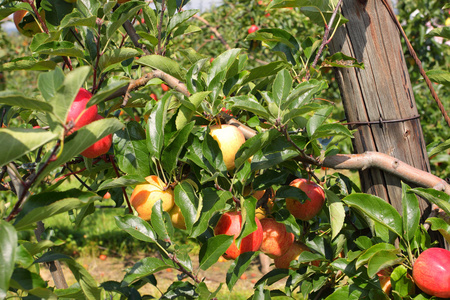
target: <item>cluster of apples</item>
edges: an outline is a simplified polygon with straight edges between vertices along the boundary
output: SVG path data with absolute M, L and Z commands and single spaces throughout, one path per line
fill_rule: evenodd
M 81 128 L 97 120 L 103 119 L 103 117 L 98 114 L 98 109 L 97 105 L 93 105 L 86 109 L 87 104 L 91 98 L 92 94 L 84 88 L 80 88 L 78 93 L 76 97 L 69 110 L 68 115 L 66 120 L 66 124 L 70 123 L 72 128 L 68 132 L 69 135 Z M 86 149 L 80 154 L 85 157 L 90 158 L 94 158 L 99 156 L 108 152 L 112 144 L 112 136 L 111 134 L 99 140 Z

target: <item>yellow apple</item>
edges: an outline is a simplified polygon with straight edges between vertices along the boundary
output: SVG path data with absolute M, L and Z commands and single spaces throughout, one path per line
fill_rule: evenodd
M 186 229 L 185 220 L 183 216 L 179 207 L 175 204 L 169 212 L 173 226 L 179 229 Z
M 169 212 L 174 205 L 174 193 L 172 188 L 166 186 L 164 182 L 156 175 L 152 175 L 145 178 L 148 183 L 146 184 L 137 185 L 134 190 L 130 198 L 131 205 L 134 207 L 138 214 L 138 216 L 145 220 L 150 220 L 153 206 L 158 200 L 162 200 L 162 206 L 163 210 Z
M 241 145 L 245 143 L 245 138 L 243 134 L 236 126 L 230 125 L 224 124 L 226 125 L 214 125 L 210 127 L 210 134 L 218 143 L 222 153 L 224 162 L 228 171 L 234 170 L 235 166 L 235 156 L 241 146 Z

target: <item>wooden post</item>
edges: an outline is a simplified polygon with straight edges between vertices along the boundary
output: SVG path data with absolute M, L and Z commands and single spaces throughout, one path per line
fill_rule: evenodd
M 348 68 L 339 68 L 335 70 L 348 122 L 358 122 L 349 127 L 357 130 L 354 141 L 354 148 L 357 153 L 362 153 L 366 151 L 376 151 L 388 154 L 422 170 L 429 171 L 430 168 L 422 131 L 409 76 L 403 54 L 399 32 L 389 14 L 386 8 L 380 0 L 347 0 L 343 2 L 342 13 L 350 22 L 338 29 L 329 46 L 331 53 L 341 52 L 355 58 L 360 62 L 364 63 L 366 69 Z M 392 204 L 402 214 L 401 195 L 401 184 L 400 179 L 376 169 L 369 169 L 360 172 L 361 182 L 363 192 L 377 195 Z M 420 207 L 422 214 L 430 209 L 430 205 L 420 198 Z M 377 122 L 377 124 L 364 124 L 360 122 Z

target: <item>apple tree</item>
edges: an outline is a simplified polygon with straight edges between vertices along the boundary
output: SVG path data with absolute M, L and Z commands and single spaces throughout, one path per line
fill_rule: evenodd
M 450 234 L 450 186 L 444 180 L 380 153 L 352 155 L 348 150 L 354 132 L 339 121 L 340 110 L 326 97 L 336 94 L 328 74 L 329 68 L 364 68 L 364 63 L 340 53 L 325 57 L 327 40 L 333 36 L 333 30 L 348 21 L 338 12 L 341 1 L 329 0 L 316 1 L 227 1 L 216 13 L 225 23 L 217 27 L 209 13 L 200 16 L 198 10 L 184 10 L 185 1 L 92 1 L 23 0 L 1 2 L 1 18 L 26 10 L 17 23 L 19 31 L 32 30 L 28 54 L 14 57 L 2 64 L 2 72 L 21 70 L 35 74 L 37 79 L 30 91 L 11 89 L 0 92 L 1 126 L 0 177 L 3 196 L 0 202 L 0 297 L 100 299 L 110 298 L 215 299 L 220 288 L 232 289 L 239 278 L 262 250 L 275 257 L 275 266 L 255 283 L 253 299 L 265 299 L 278 296 L 318 299 L 408 299 L 447 295 L 449 289 L 434 286 L 423 274 L 414 279 L 412 268 L 419 253 L 435 246 L 427 230 L 439 231 L 448 239 Z M 82 226 L 84 218 L 95 211 L 95 205 L 108 191 L 117 206 L 126 205 L 126 211 L 115 217 L 116 226 L 135 238 L 154 245 L 159 254 L 143 258 L 128 270 L 122 280 L 99 282 L 72 257 L 57 252 L 57 245 L 45 227 L 45 219 L 60 214 L 71 214 L 74 226 Z M 402 179 L 402 212 L 398 211 L 379 197 L 361 193 L 357 182 L 337 169 L 360 169 L 368 167 L 384 168 Z M 207 270 L 223 255 L 234 260 L 223 281 L 226 286 L 212 290 L 198 274 L 198 270 Z M 142 295 L 140 289 L 144 284 L 158 285 L 157 272 L 169 268 L 177 271 L 179 279 L 158 295 Z M 173 239 L 178 230 L 200 246 L 196 267 L 189 248 Z M 420 216 L 418 195 L 433 204 L 431 216 Z M 50 286 L 39 276 L 39 269 L 49 266 L 56 286 Z M 67 265 L 77 282 L 69 287 L 60 268 L 61 263 Z M 64 183 L 71 175 L 81 180 L 78 188 L 66 189 Z M 269 240 L 268 227 L 282 233 L 286 238 Z M 282 279 L 287 280 L 284 289 L 272 289 L 272 284 Z M 22 233 L 32 229 L 36 237 L 21 239 Z M 247 28 L 256 23 L 260 29 L 247 35 Z M 438 146 L 442 152 L 450 147 L 447 141 Z M 443 30 L 435 34 L 448 39 L 448 32 Z M 437 263 L 430 259 L 428 273 Z M 423 292 L 415 287 L 415 281 L 420 281 Z M 449 76 L 442 71 L 439 83 Z M 170 89 L 166 92 L 159 87 L 166 84 Z

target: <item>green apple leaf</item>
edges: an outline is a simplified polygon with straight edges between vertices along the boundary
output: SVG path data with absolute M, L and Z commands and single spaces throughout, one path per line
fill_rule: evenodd
M 159 160 L 160 160 L 162 150 L 164 143 L 164 130 L 167 120 L 167 110 L 170 103 L 171 94 L 167 93 L 156 105 L 153 109 L 149 117 L 147 124 L 148 124 L 147 131 L 147 148 L 151 156 Z
M 386 268 L 402 263 L 405 258 L 397 256 L 402 253 L 400 249 L 396 249 L 394 250 L 382 250 L 376 253 L 369 259 L 368 264 L 368 270 L 367 268 L 368 276 L 371 278 L 377 274 L 380 271 Z
M 402 182 L 402 200 L 403 214 L 402 212 L 403 218 L 403 227 L 404 233 L 403 237 L 408 241 L 409 241 L 413 238 L 415 234 L 418 229 L 420 220 L 420 213 L 419 204 L 418 200 L 416 196 L 413 192 L 410 192 L 410 187 Z
M 39 111 L 50 112 L 52 111 L 52 106 L 46 102 L 37 99 L 25 97 L 17 92 L 9 91 L 2 91 L 0 94 L 0 103 L 12 106 L 15 106 L 27 109 Z
M 331 228 L 332 234 L 332 239 L 334 239 L 339 233 L 343 227 L 345 218 L 345 212 L 343 204 L 341 200 L 330 190 L 325 189 L 326 198 L 328 203 L 329 208 Z
M 185 181 L 176 186 L 174 191 L 175 195 L 175 203 L 180 209 L 185 221 L 187 231 L 191 233 L 193 225 L 198 219 L 199 217 L 199 200 L 195 193 L 194 189 L 190 183 Z
M 9 223 L 3 220 L 0 220 L 0 244 L 2 245 L 0 248 L 0 265 L 2 266 L 0 269 L 0 298 L 5 300 L 9 287 L 9 282 L 14 270 L 15 258 L 15 253 L 18 242 L 17 232 L 13 226 Z
M 178 160 L 181 153 L 185 144 L 187 143 L 189 136 L 191 132 L 194 127 L 194 122 L 189 122 L 191 123 L 186 124 L 182 129 L 178 131 L 174 139 L 165 147 L 165 151 L 163 151 L 161 158 L 161 162 L 165 170 L 170 173 L 175 170 L 177 166 Z
M 137 262 L 125 276 L 122 282 L 122 287 L 128 286 L 137 281 L 138 280 L 153 274 L 159 271 L 170 268 L 174 268 L 175 266 L 174 264 L 170 264 L 167 262 L 155 257 L 147 257 Z
M 426 199 L 435 204 L 440 208 L 450 215 L 450 195 L 449 195 L 444 192 L 435 190 L 436 189 L 428 188 L 416 188 L 410 190 L 419 196 Z
M 186 75 L 184 70 L 182 70 L 180 64 L 174 60 L 170 58 L 164 56 L 158 55 L 147 55 L 142 57 L 136 61 L 137 64 L 149 67 L 160 70 L 180 80 L 184 80 Z
M 206 241 L 202 246 L 200 250 L 199 257 L 200 263 L 199 267 L 203 270 L 206 270 L 218 261 L 219 257 L 223 255 L 233 242 L 234 238 L 233 236 L 225 235 L 217 235 L 206 240 Z
M 247 269 L 250 264 L 253 260 L 260 253 L 258 252 L 245 252 L 238 256 L 238 258 L 231 264 L 226 276 L 226 282 L 227 286 L 230 291 L 232 290 L 237 281 Z
M 158 199 L 152 208 L 151 218 L 150 221 L 153 228 L 157 234 L 160 239 L 169 244 L 173 243 L 171 240 L 173 236 L 173 226 L 171 222 L 170 217 L 167 212 L 164 211 L 162 205 L 162 199 Z
M 390 251 L 396 250 L 395 246 L 391 244 L 385 243 L 378 243 L 363 251 L 357 259 L 356 262 L 356 267 L 357 269 L 364 265 L 377 253 L 381 251 L 389 250 Z
M 156 243 L 157 237 L 156 233 L 153 230 L 149 223 L 138 217 L 133 215 L 125 215 L 123 216 L 115 216 L 115 222 L 119 228 L 125 231 L 135 238 L 143 241 L 152 243 Z
M 140 184 L 147 183 L 144 177 L 140 175 L 125 175 L 118 178 L 105 180 L 97 189 L 97 191 L 116 188 L 120 187 L 133 186 Z
M 273 83 L 272 90 L 272 94 L 275 104 L 280 108 L 285 100 L 287 99 L 292 89 L 292 78 L 288 70 L 284 69 L 283 70 L 279 72 L 275 78 L 274 85 Z

